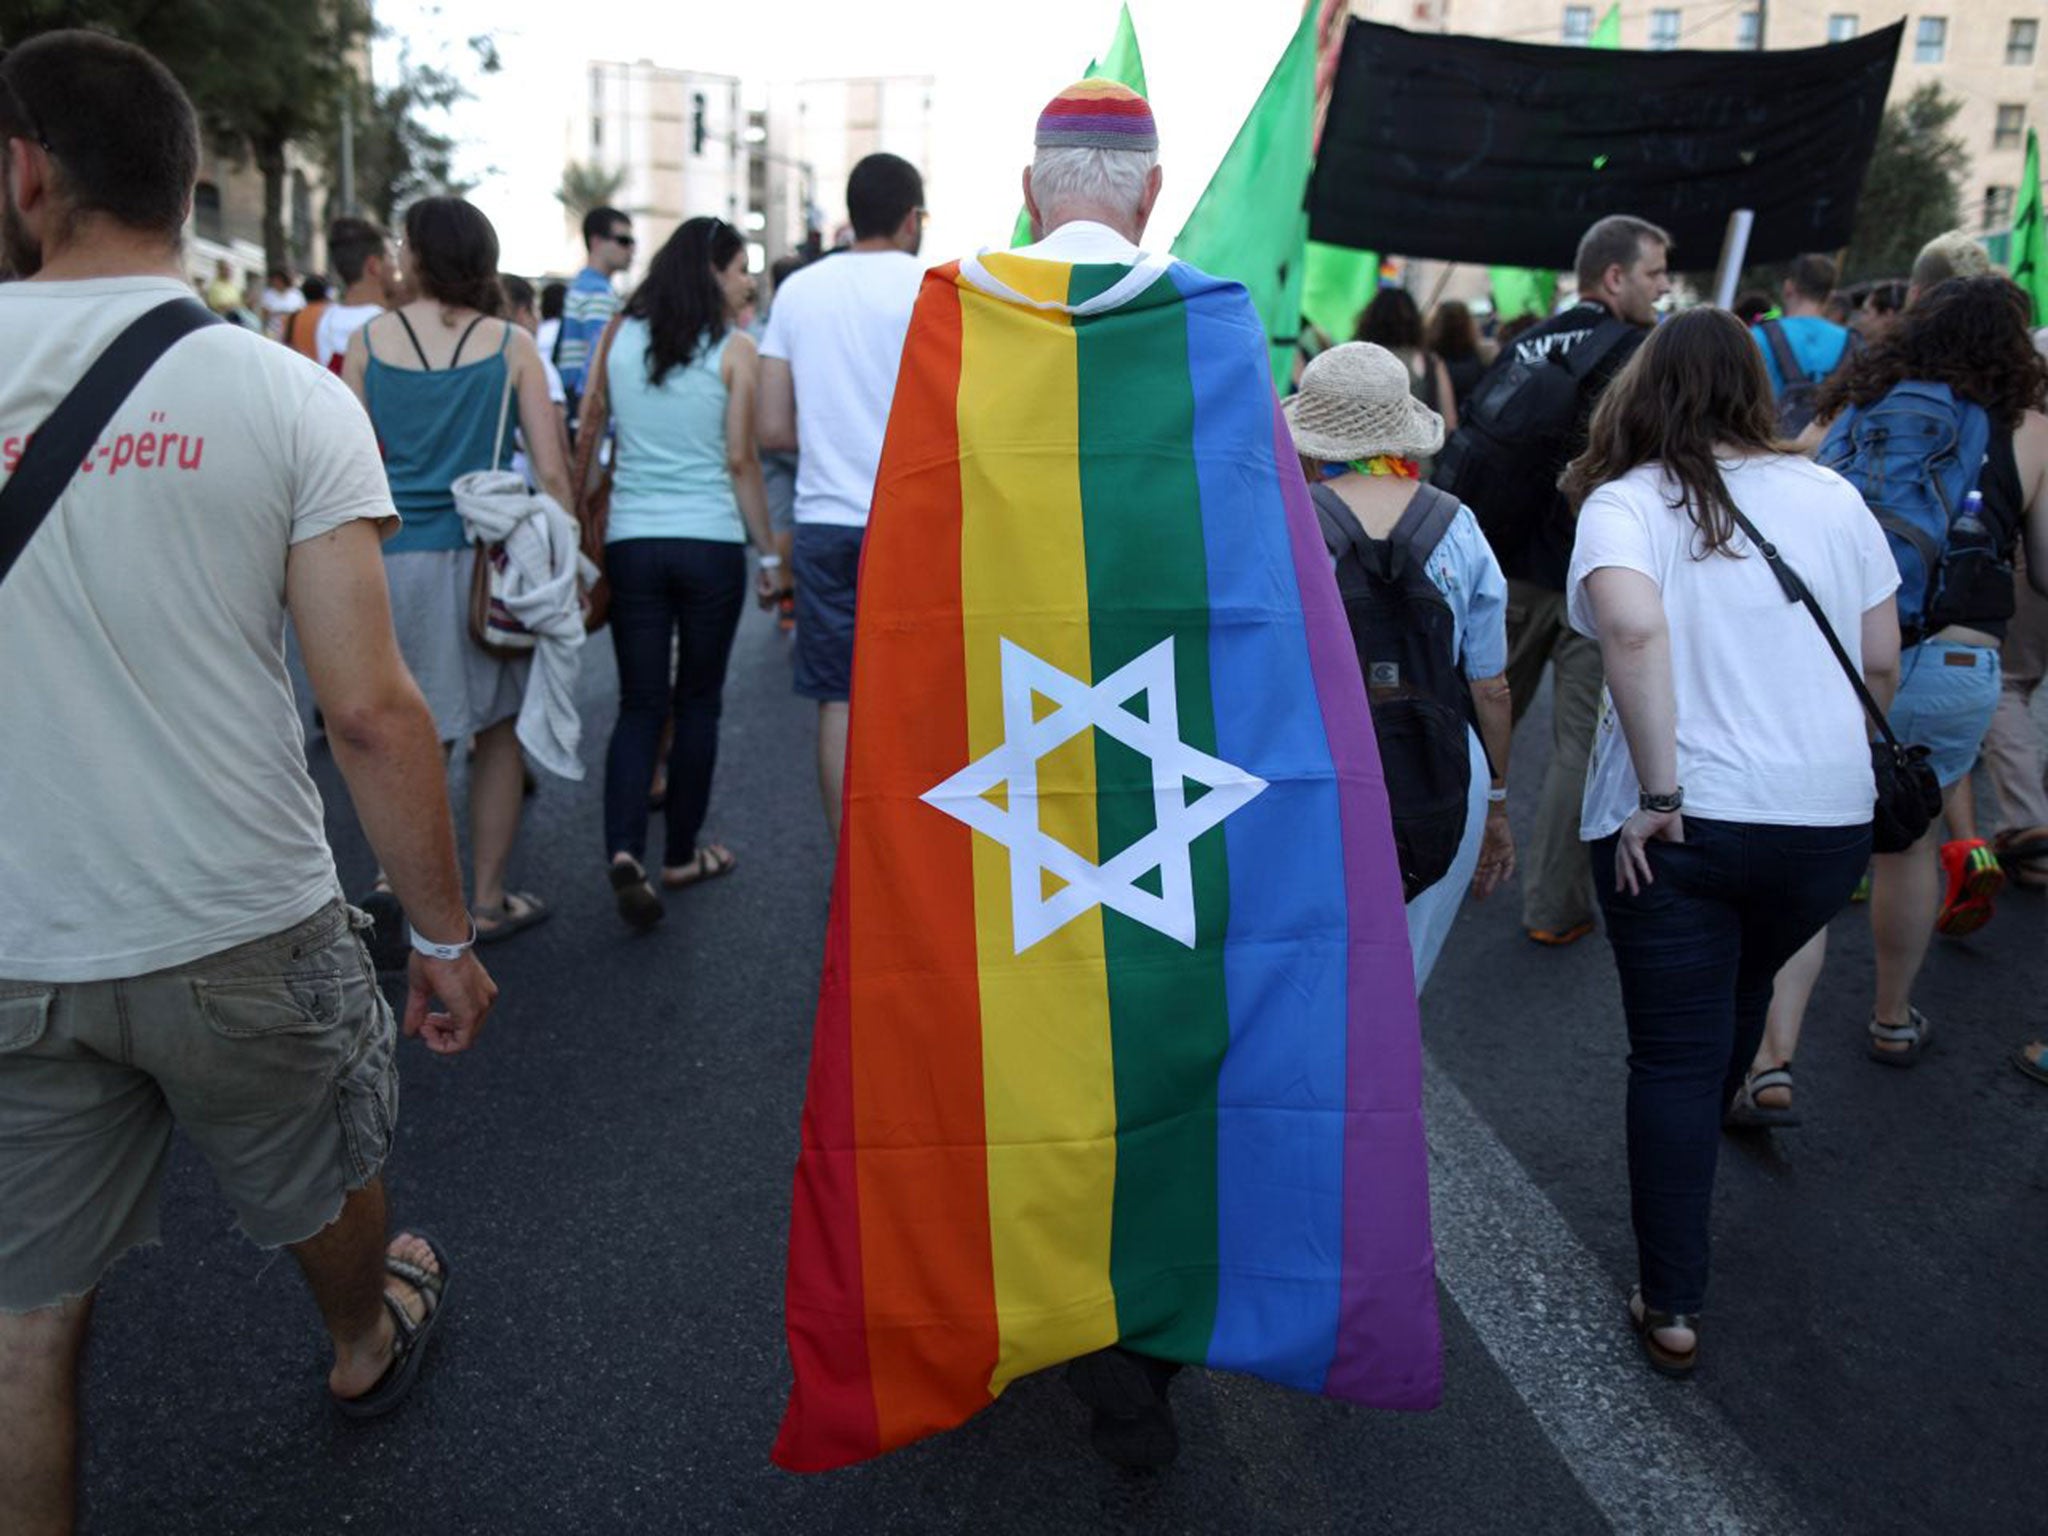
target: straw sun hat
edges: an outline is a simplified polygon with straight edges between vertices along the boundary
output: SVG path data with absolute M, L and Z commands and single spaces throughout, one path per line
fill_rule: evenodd
M 1443 418 L 1411 396 L 1409 368 L 1390 351 L 1373 343 L 1351 343 L 1336 346 L 1317 355 L 1303 371 L 1299 391 L 1284 402 L 1283 408 L 1299 455 L 1324 462 L 1348 462 L 1381 456 L 1415 459 L 1436 454 L 1444 442 Z

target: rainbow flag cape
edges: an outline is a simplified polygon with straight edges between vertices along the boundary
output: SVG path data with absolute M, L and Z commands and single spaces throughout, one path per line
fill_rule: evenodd
M 906 343 L 863 560 L 842 835 L 792 1213 L 786 1310 L 795 1381 L 774 1459 L 796 1471 L 852 1464 L 962 1422 L 1019 1376 L 1113 1344 L 1388 1408 L 1434 1407 L 1441 1380 L 1412 973 L 1386 803 L 1361 679 L 1318 528 L 1273 394 L 1263 327 L 1244 289 L 1162 256 L 1127 266 L 1071 266 L 997 252 L 928 273 Z

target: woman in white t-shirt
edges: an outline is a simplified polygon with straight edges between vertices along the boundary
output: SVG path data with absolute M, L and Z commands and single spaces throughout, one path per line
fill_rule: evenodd
M 1629 1315 L 1652 1366 L 1674 1376 L 1692 1370 L 1707 1279 L 1711 1194 L 1722 1119 L 1758 1049 L 1777 969 L 1845 904 L 1869 856 L 1874 785 L 1865 719 L 1856 693 L 1807 609 L 1790 601 L 1734 516 L 1738 509 L 1805 580 L 1875 696 L 1888 702 L 1897 681 L 1896 569 L 1881 533 L 1853 488 L 1777 442 L 1772 394 L 1756 347 L 1731 314 L 1698 308 L 1660 325 L 1607 392 L 1592 420 L 1588 450 L 1568 468 L 1563 487 L 1580 512 L 1566 595 L 1573 627 L 1599 641 L 1608 681 L 1581 821 L 1620 978 L 1630 1040 L 1627 1133 L 1640 1282 Z

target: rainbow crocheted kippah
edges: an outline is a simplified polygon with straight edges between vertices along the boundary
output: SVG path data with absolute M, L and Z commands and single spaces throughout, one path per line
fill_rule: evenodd
M 1122 84 L 1107 79 L 1089 78 L 1063 89 L 1043 110 L 1037 122 L 1035 145 L 1039 148 L 1081 147 L 1156 152 L 1160 143 L 1153 115 L 1146 99 Z

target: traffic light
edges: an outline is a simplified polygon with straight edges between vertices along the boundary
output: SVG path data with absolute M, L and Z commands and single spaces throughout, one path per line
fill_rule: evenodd
M 692 152 L 700 156 L 704 153 L 706 140 L 706 114 L 707 102 L 706 97 L 701 91 L 692 94 L 692 115 L 691 120 Z

